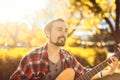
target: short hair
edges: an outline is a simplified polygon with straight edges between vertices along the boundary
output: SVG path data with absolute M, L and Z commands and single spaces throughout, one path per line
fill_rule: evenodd
M 65 22 L 62 18 L 58 18 L 58 19 L 53 20 L 47 23 L 47 24 L 44 29 L 45 33 L 47 32 L 45 31 L 51 31 L 52 27 L 53 27 L 52 24 L 58 21 Z

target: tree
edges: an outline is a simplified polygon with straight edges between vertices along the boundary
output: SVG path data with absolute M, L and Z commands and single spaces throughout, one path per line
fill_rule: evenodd
M 106 22 L 106 24 L 108 24 L 111 31 L 111 33 L 114 38 L 116 42 L 120 42 L 120 7 L 119 3 L 120 5 L 120 0 L 69 0 L 69 4 L 70 4 L 69 8 L 71 11 L 71 15 L 70 19 L 72 18 L 73 20 L 77 19 L 81 21 L 77 21 L 79 22 L 75 24 L 82 25 L 86 26 L 85 27 L 87 26 L 88 28 L 86 29 L 90 30 L 94 28 L 92 27 L 97 27 L 97 25 L 101 23 L 102 20 L 105 20 Z M 85 24 L 87 23 L 88 25 Z
M 100 29 L 100 33 L 96 33 L 93 35 L 94 36 L 89 39 L 92 41 L 97 42 L 101 42 L 101 40 L 105 41 L 105 42 L 109 41 L 113 41 L 113 37 L 109 35 L 111 35 L 111 33 L 106 29 Z
M 33 24 L 29 25 L 28 24 L 23 22 L 18 24 L 19 23 L 10 22 L 6 22 L 8 23 L 0 24 L 0 47 L 4 47 L 6 48 L 11 47 L 9 48 L 19 47 L 17 46 L 22 47 L 30 47 L 39 46 L 45 43 L 46 39 L 47 40 L 43 30 L 39 25 L 40 24 L 38 24 L 34 22 Z

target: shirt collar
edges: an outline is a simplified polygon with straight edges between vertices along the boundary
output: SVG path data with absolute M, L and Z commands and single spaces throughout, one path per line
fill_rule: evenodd
M 42 54 L 44 59 L 48 60 L 48 56 L 47 47 L 48 43 L 47 43 L 43 46 L 42 53 L 45 53 L 43 54 Z M 60 59 L 64 62 L 66 55 L 64 50 L 60 48 Z

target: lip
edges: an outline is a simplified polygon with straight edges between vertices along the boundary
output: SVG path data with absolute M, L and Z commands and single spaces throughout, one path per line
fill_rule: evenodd
M 65 41 L 65 38 L 59 38 L 60 40 Z

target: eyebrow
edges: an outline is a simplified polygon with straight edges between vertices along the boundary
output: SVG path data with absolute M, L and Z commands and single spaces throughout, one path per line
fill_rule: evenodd
M 57 29 L 62 29 L 62 27 L 57 27 Z
M 62 27 L 57 27 L 57 29 L 62 29 Z M 68 29 L 66 26 L 65 29 Z
M 66 28 L 64 29 L 68 31 L 68 28 Z

